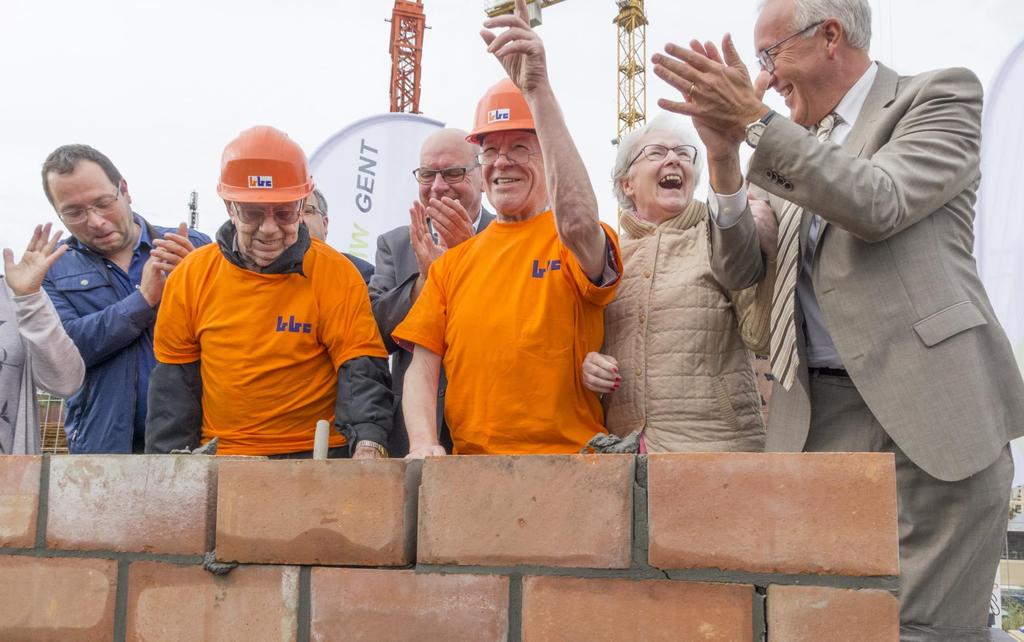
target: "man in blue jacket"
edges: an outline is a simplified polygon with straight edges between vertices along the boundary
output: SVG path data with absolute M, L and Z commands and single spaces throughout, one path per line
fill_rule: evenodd
M 148 379 L 154 365 L 153 330 L 166 276 L 194 248 L 210 242 L 210 238 L 181 224 L 177 230 L 154 226 L 133 211 L 126 181 L 107 156 L 86 145 L 63 145 L 51 153 L 42 166 L 42 181 L 45 194 L 72 237 L 66 242 L 69 249 L 50 269 L 43 284 L 88 368 L 82 388 L 68 399 L 65 425 L 70 453 L 143 453 Z

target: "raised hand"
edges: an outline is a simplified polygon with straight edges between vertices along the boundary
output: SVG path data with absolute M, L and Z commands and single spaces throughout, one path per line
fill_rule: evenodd
M 445 252 L 446 246 L 436 243 L 427 225 L 427 209 L 418 201 L 414 201 L 410 211 L 410 241 L 420 272 L 420 279 L 426 279 L 430 265 Z
M 659 99 L 658 104 L 664 109 L 692 117 L 703 126 L 719 132 L 738 145 L 745 138 L 745 126 L 763 116 L 769 109 L 762 101 L 763 95 L 772 77 L 763 71 L 758 77 L 756 84 L 752 82 L 748 71 L 737 51 L 730 35 L 726 34 L 722 41 L 723 59 L 713 42 L 691 41 L 691 50 L 672 43 L 665 46 L 665 54 L 655 54 L 652 58 L 654 73 L 682 94 L 683 101 Z
M 586 356 L 582 366 L 582 382 L 587 389 L 600 394 L 610 393 L 618 389 L 621 383 L 621 377 L 618 371 L 618 362 L 614 357 L 596 352 L 590 352 Z
M 151 254 L 150 258 L 144 263 L 141 280 L 139 287 L 139 291 L 150 306 L 155 308 L 161 300 L 166 278 L 166 270 L 163 263 Z
M 548 82 L 545 53 L 542 41 L 529 24 L 525 0 L 515 0 L 515 11 L 513 15 L 504 15 L 486 20 L 482 25 L 486 28 L 479 33 L 486 44 L 488 52 L 495 55 L 514 84 L 526 95 Z M 489 29 L 508 28 L 498 36 Z
M 431 198 L 426 209 L 426 214 L 432 221 L 435 229 L 446 247 L 451 248 L 472 237 L 473 233 L 473 226 L 472 219 L 460 202 L 449 197 L 443 197 L 439 199 Z
M 188 229 L 183 222 L 179 224 L 177 233 L 169 232 L 164 234 L 163 238 L 153 240 L 154 248 L 150 252 L 151 259 L 155 259 L 156 267 L 167 274 L 182 261 L 189 253 L 195 249 L 188 237 Z
M 37 225 L 20 261 L 15 264 L 12 250 L 7 248 L 3 249 L 5 280 L 15 295 L 21 296 L 37 292 L 48 270 L 67 250 L 67 245 L 56 246 L 63 232 L 59 231 L 50 236 L 51 222 L 42 226 Z

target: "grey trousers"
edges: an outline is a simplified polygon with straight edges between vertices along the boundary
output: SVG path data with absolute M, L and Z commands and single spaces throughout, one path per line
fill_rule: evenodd
M 994 464 L 972 476 L 954 483 L 935 479 L 916 466 L 888 436 L 868 408 L 849 378 L 814 374 L 810 378 L 811 423 L 805 452 L 894 452 L 896 464 L 900 565 L 901 642 L 990 640 L 988 609 L 998 562 L 1006 534 L 1013 465 L 1008 444 Z

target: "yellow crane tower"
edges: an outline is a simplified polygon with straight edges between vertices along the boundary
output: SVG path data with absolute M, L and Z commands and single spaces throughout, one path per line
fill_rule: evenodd
M 646 123 L 646 27 L 648 23 L 644 8 L 644 0 L 615 0 L 619 10 L 614 22 L 618 27 L 617 82 L 617 119 L 616 136 L 612 141 L 616 145 L 625 133 Z M 531 26 L 538 26 L 541 22 L 541 10 L 565 0 L 528 0 L 527 8 Z M 489 17 L 513 13 L 515 3 L 510 0 L 491 0 L 484 9 Z
M 629 131 L 643 125 L 646 121 L 646 29 L 647 21 L 644 9 L 644 0 L 615 0 L 620 10 L 614 21 L 618 28 L 618 53 L 617 58 L 618 80 L 617 103 L 617 134 L 615 144 Z

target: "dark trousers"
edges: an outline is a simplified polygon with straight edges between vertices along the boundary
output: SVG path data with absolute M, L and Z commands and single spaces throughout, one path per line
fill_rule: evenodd
M 1006 536 L 1013 467 L 1009 445 L 989 467 L 965 479 L 949 483 L 930 476 L 913 463 L 891 439 L 864 402 L 849 377 L 812 375 L 810 381 L 812 411 L 810 430 L 805 447 L 807 452 L 889 452 L 895 454 L 896 464 L 900 560 L 901 642 L 961 642 L 989 640 L 988 608 L 1002 546 Z

